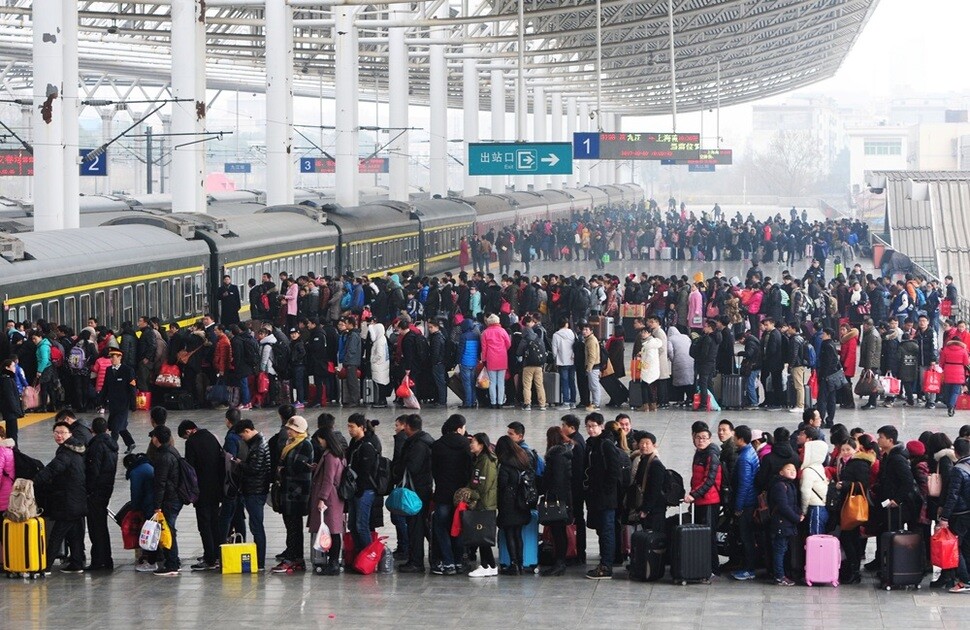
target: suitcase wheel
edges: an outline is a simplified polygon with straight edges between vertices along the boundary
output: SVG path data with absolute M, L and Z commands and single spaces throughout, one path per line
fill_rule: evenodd
M 837 581 L 833 581 L 832 584 L 833 587 L 837 587 L 839 586 L 839 582 Z
M 806 580 L 806 586 L 810 587 L 814 585 L 813 584 L 811 581 Z
M 315 575 L 323 575 L 324 567 L 319 565 L 315 566 L 314 565 L 313 571 Z

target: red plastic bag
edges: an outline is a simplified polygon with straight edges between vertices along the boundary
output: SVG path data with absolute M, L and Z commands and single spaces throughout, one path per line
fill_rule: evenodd
M 145 518 L 141 512 L 132 510 L 126 513 L 120 524 L 123 541 L 123 548 L 127 550 L 135 549 L 139 548 L 139 539 L 142 526 L 145 522 Z
M 265 372 L 260 372 L 257 377 L 256 382 L 256 390 L 258 394 L 265 394 L 269 392 L 270 386 L 269 375 Z
M 809 378 L 808 383 L 810 389 L 812 400 L 818 400 L 818 380 L 817 371 L 813 370 Z
M 450 533 L 453 538 L 458 538 L 461 534 L 461 513 L 468 509 L 468 503 L 464 501 L 460 501 L 455 509 Z
M 950 317 L 952 314 L 952 302 L 949 300 L 943 300 L 940 305 L 939 312 L 942 317 Z
M 931 563 L 943 569 L 951 569 L 956 568 L 959 564 L 959 538 L 948 528 L 938 528 L 930 540 L 930 545 Z
M 942 387 L 942 373 L 933 369 L 927 369 L 923 378 L 922 388 L 925 393 L 936 394 L 940 394 Z
M 373 541 L 361 552 L 355 558 L 353 568 L 359 573 L 365 575 L 369 575 L 375 572 L 385 549 L 382 538 Z
M 344 532 L 343 537 L 342 551 L 343 557 L 343 563 L 345 567 L 353 566 L 357 554 L 352 535 L 348 532 Z M 378 541 L 379 537 L 376 531 L 371 531 L 371 539 L 372 543 Z
M 135 399 L 136 411 L 146 411 L 150 410 L 152 406 L 151 402 L 152 398 L 151 392 L 137 391 Z
M 961 394 L 957 397 L 956 406 L 956 410 L 970 410 L 970 395 L 966 394 Z

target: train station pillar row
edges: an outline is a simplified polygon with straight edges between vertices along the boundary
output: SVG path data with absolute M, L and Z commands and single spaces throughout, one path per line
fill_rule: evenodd
M 573 96 L 568 96 L 566 102 L 566 137 L 569 142 L 573 142 L 573 134 L 577 132 L 577 118 L 578 114 L 577 107 L 577 99 Z M 579 165 L 574 161 L 573 171 L 566 179 L 566 186 L 569 188 L 577 188 Z
M 549 118 L 550 128 L 550 140 L 553 142 L 563 142 L 563 109 L 562 94 L 556 91 L 550 95 L 550 114 Z M 561 189 L 564 184 L 562 176 L 558 175 L 554 175 L 549 188 L 556 189 Z
M 544 87 L 537 85 L 533 89 L 533 136 L 535 142 L 547 142 L 547 108 Z M 549 188 L 548 176 L 544 175 L 538 175 L 533 178 L 534 191 L 543 190 Z
M 359 149 L 358 124 L 358 31 L 354 21 L 355 8 L 346 6 L 336 6 L 333 10 L 335 22 L 333 37 L 335 45 L 335 104 L 336 110 L 335 125 L 336 129 L 335 150 L 336 158 L 335 177 L 336 181 L 335 194 L 337 204 L 346 207 L 355 207 L 359 204 L 358 181 L 358 157 Z
M 469 143 L 479 141 L 479 122 L 480 96 L 479 75 L 477 65 L 478 46 L 471 44 L 464 44 L 463 51 L 465 56 L 463 60 L 463 114 L 464 138 L 462 162 L 467 164 L 467 160 Z M 465 196 L 473 196 L 478 194 L 478 178 L 469 176 L 467 165 L 464 170 L 463 187 Z
M 35 182 L 34 191 L 34 231 L 60 230 L 64 228 L 65 195 L 65 126 L 71 124 L 77 125 L 77 118 L 67 121 L 63 96 L 65 80 L 65 16 L 60 0 L 35 0 L 32 6 L 33 36 L 33 100 L 34 104 L 32 121 Z M 75 43 L 77 26 L 75 22 L 71 27 L 75 32 Z M 73 176 L 78 176 L 76 169 Z
M 389 198 L 394 201 L 409 202 L 409 134 L 406 130 L 409 124 L 409 92 L 408 88 L 409 76 L 408 51 L 406 41 L 406 28 L 395 27 L 388 30 L 388 47 L 389 51 L 388 66 L 389 121 L 391 142 L 389 149 Z M 391 9 L 390 20 L 397 22 L 402 22 L 407 19 L 408 13 L 399 9 Z M 391 5 L 398 7 L 403 5 Z
M 491 69 L 490 83 L 491 125 L 491 141 L 496 142 L 505 141 L 506 104 L 504 71 L 499 67 Z M 505 193 L 505 177 L 500 175 L 491 177 L 491 192 L 495 194 Z M 502 61 L 498 59 L 491 62 L 495 65 L 500 66 Z
M 293 204 L 294 200 L 293 188 L 294 176 L 292 142 L 293 100 L 293 35 L 292 10 L 287 2 L 267 2 L 265 14 L 266 74 L 266 104 L 265 108 L 267 165 L 266 170 L 267 205 Z
M 173 134 L 179 134 L 172 138 L 172 163 L 170 184 L 173 211 L 206 213 L 205 182 L 205 143 L 200 141 L 206 128 L 206 84 L 205 9 L 204 0 L 171 0 L 171 65 L 172 93 L 177 102 L 172 103 L 171 129 Z
M 432 196 L 437 195 L 447 198 L 449 189 L 448 182 L 448 72 L 446 63 L 444 42 L 448 40 L 449 34 L 447 27 L 432 27 L 429 33 L 431 44 L 429 54 L 430 148 L 430 192 Z M 445 1 L 439 5 L 434 15 L 437 19 L 447 19 L 449 15 L 449 4 Z
M 586 102 L 579 103 L 578 132 L 589 132 L 591 127 L 590 122 L 590 105 Z M 580 160 L 578 163 L 579 180 L 578 182 L 580 187 L 589 185 L 591 181 L 591 161 L 587 160 Z

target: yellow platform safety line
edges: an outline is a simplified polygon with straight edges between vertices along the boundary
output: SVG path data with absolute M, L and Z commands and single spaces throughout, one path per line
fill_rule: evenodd
M 39 294 L 12 298 L 6 301 L 6 305 L 11 306 L 23 303 L 42 300 L 56 296 L 78 292 L 86 292 L 94 289 L 105 288 L 124 283 L 135 283 L 153 279 L 199 272 L 203 271 L 203 265 L 161 272 L 111 280 L 66 288 Z
M 28 413 L 22 418 L 18 419 L 18 430 L 47 420 L 51 420 L 55 417 L 55 413 L 47 412 L 43 412 L 39 413 Z M 0 419 L 0 424 L 3 424 L 6 428 L 6 423 Z

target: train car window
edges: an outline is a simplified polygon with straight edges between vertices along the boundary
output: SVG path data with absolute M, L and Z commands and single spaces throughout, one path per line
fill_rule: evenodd
M 205 311 L 204 288 L 204 284 L 202 281 L 202 274 L 196 274 L 195 281 L 196 310 L 199 314 Z
M 247 265 L 246 270 L 246 276 L 245 281 L 248 288 L 248 281 L 250 278 L 258 280 L 257 275 L 254 275 L 254 265 Z M 248 289 L 247 294 L 244 299 L 248 302 Z M 242 285 L 242 282 L 239 283 Z
M 105 291 L 97 291 L 95 294 L 95 316 L 99 322 L 107 321 L 106 314 L 106 296 Z
M 271 277 L 272 281 L 276 282 L 280 269 L 279 270 L 280 261 L 277 259 L 272 261 L 271 268 Z
M 144 283 L 139 283 L 135 285 L 135 307 L 139 317 L 143 315 L 150 317 L 154 315 L 146 310 L 147 308 L 146 287 Z
M 18 321 L 22 322 L 26 320 L 27 312 L 26 306 L 21 306 L 19 309 L 19 317 L 15 318 Z
M 162 320 L 168 320 L 170 316 L 171 299 L 170 284 L 169 280 L 165 279 L 160 282 L 160 299 L 161 303 L 160 316 Z
M 65 324 L 61 317 L 59 300 L 49 300 L 47 306 L 47 320 L 52 323 Z
M 109 325 L 115 330 L 120 329 L 120 322 L 121 324 L 120 313 L 119 290 L 120 289 L 114 288 L 109 290 L 108 295 L 108 307 L 107 309 Z
M 130 285 L 122 287 L 122 322 L 134 322 L 134 313 L 133 290 Z M 82 314 L 83 312 L 83 296 L 82 297 Z
M 30 316 L 31 322 L 35 322 L 39 320 L 44 318 L 44 314 L 43 303 L 38 302 L 31 305 Z
M 193 313 L 193 295 L 192 276 L 183 276 L 183 314 L 188 315 Z
M 14 307 L 7 310 L 7 319 L 18 321 L 17 314 L 17 309 L 18 308 Z
M 159 310 L 158 287 L 158 282 L 153 281 L 148 284 L 148 311 L 151 316 L 158 316 Z
M 177 277 L 172 279 L 172 293 L 173 313 L 173 317 L 177 319 L 184 314 L 183 304 L 182 283 L 182 278 Z
M 72 296 L 64 297 L 64 324 L 76 330 L 77 317 L 76 304 L 76 298 Z
M 87 321 L 85 320 L 93 315 L 91 294 L 80 294 L 80 304 L 79 321 Z
M 289 275 L 299 275 L 295 270 L 296 266 L 293 257 L 288 257 L 286 265 L 287 265 L 287 269 L 284 271 L 287 271 Z

